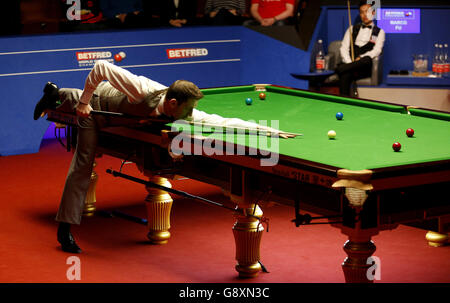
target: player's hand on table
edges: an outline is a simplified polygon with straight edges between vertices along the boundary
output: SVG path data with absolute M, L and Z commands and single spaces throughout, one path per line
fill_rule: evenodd
M 93 109 L 90 105 L 90 104 L 79 103 L 76 109 L 76 112 L 78 116 L 84 117 L 88 117 Z
M 280 135 L 278 136 L 285 139 L 292 138 L 296 137 L 296 135 L 294 134 L 280 132 L 278 135 Z
M 292 138 L 296 137 L 296 134 L 282 131 L 283 130 L 280 130 L 268 128 L 268 129 L 264 130 L 267 132 L 267 135 L 272 136 L 274 135 L 285 139 Z

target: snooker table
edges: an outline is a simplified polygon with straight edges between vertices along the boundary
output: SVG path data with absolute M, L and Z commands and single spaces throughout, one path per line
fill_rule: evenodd
M 445 242 L 449 225 L 450 201 L 447 190 L 450 186 L 450 113 L 441 112 L 367 100 L 343 97 L 271 85 L 254 85 L 203 89 L 204 97 L 198 104 L 197 108 L 206 112 L 253 121 L 300 135 L 287 139 L 268 134 L 236 129 L 232 131 L 209 126 L 196 126 L 175 122 L 170 124 L 146 125 L 127 124 L 124 120 L 101 130 L 98 152 L 134 162 L 152 182 L 170 187 L 170 179 L 179 175 L 220 186 L 240 211 L 235 213 L 236 222 L 233 227 L 236 246 L 236 269 L 241 277 L 256 277 L 260 271 L 259 246 L 264 228 L 261 223 L 265 219 L 257 201 L 273 201 L 293 206 L 296 225 L 313 224 L 316 219 L 326 219 L 349 238 L 343 247 L 348 256 L 341 265 L 347 282 L 373 282 L 368 271 L 373 269 L 370 257 L 377 248 L 370 238 L 383 230 L 393 229 L 401 223 L 428 220 L 435 220 L 438 224 L 429 241 Z M 170 213 L 172 202 L 170 195 L 158 189 L 147 187 L 149 194 L 146 200 L 148 215 L 149 239 L 156 243 L 165 243 L 170 237 Z M 48 111 L 48 120 L 66 124 L 70 127 L 68 141 L 75 145 L 76 118 L 70 114 Z M 324 216 L 315 219 L 300 213 L 305 209 Z M 399 152 L 393 151 L 392 144 L 398 141 L 403 146 Z M 328 139 L 328 130 L 336 130 L 336 139 Z M 415 130 L 414 136 L 408 137 L 405 132 L 409 127 Z M 343 112 L 343 120 L 335 119 L 336 112 Z M 261 101 L 258 96 L 263 91 L 267 97 Z M 247 106 L 245 99 L 253 98 L 252 104 Z

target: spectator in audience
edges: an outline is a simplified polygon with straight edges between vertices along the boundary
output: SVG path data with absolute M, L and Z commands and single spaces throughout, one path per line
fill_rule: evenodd
M 107 20 L 108 25 L 112 27 L 123 28 L 130 28 L 143 27 L 148 25 L 148 21 L 143 12 L 142 0 L 101 0 L 101 9 L 103 13 Z
M 168 25 L 179 28 L 188 25 L 196 25 L 197 4 L 197 0 L 160 0 L 160 13 L 161 21 L 162 25 Z
M 242 24 L 242 16 L 246 10 L 246 0 L 207 0 L 205 6 L 205 16 L 208 24 L 213 25 L 238 25 Z
M 295 0 L 251 0 L 251 5 L 250 10 L 251 16 L 255 19 L 244 22 L 244 25 L 278 26 L 284 25 L 288 24 L 288 18 L 293 17 L 294 10 Z
M 81 23 L 88 23 L 90 24 L 102 22 L 103 16 L 100 6 L 100 1 L 96 0 L 82 0 L 81 3 Z
M 65 0 L 60 0 L 62 10 L 62 14 L 66 20 L 60 24 L 60 30 L 63 31 L 95 30 L 101 30 L 106 28 L 100 4 L 100 0 L 81 0 L 79 8 L 74 7 L 75 3 L 69 3 Z M 71 19 L 66 15 L 74 13 L 79 10 L 79 20 L 75 19 Z

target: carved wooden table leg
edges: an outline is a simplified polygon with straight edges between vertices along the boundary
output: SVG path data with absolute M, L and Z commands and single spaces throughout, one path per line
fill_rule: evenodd
M 372 283 L 374 279 L 368 279 L 368 272 L 372 264 L 368 264 L 368 258 L 375 252 L 376 248 L 375 244 L 370 240 L 371 236 L 359 237 L 354 237 L 350 236 L 348 241 L 344 244 L 344 250 L 347 254 L 348 257 L 343 261 L 342 267 L 344 274 L 346 283 Z
M 150 187 L 146 187 L 149 194 L 146 199 L 146 203 L 148 224 L 149 231 L 147 236 L 152 243 L 157 244 L 166 244 L 170 237 L 170 214 L 173 201 L 170 195 L 165 191 Z M 171 187 L 170 182 L 165 178 L 158 176 L 152 176 L 148 181 L 167 187 Z
M 446 245 L 448 242 L 449 237 L 448 234 L 448 230 L 450 226 L 450 216 L 443 216 L 438 218 L 438 232 L 430 231 L 427 232 L 426 236 L 426 240 L 427 240 L 429 245 L 435 247 L 440 247 Z
M 260 244 L 264 228 L 259 219 L 242 215 L 236 215 L 236 221 L 233 227 L 233 234 L 235 239 L 236 249 L 236 257 L 237 263 L 235 268 L 238 272 L 240 277 L 245 278 L 249 278 L 256 277 L 261 270 L 261 266 L 259 262 L 260 258 Z M 262 217 L 263 213 L 259 206 L 254 204 L 250 204 L 243 210 L 247 213 L 260 218 Z

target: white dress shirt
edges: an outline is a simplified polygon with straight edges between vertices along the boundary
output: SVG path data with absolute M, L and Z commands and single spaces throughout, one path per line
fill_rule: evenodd
M 381 54 L 384 45 L 385 39 L 385 33 L 383 29 L 380 29 L 378 36 L 372 36 L 373 27 L 372 23 L 372 29 L 366 28 L 361 27 L 354 44 L 357 46 L 361 47 L 371 41 L 375 42 L 374 48 L 370 51 L 360 55 L 361 58 L 367 56 L 371 57 L 373 59 L 377 57 Z M 351 63 L 352 61 L 350 53 L 350 31 L 351 30 L 347 29 L 341 44 L 340 52 L 343 63 Z M 353 25 L 352 30 L 353 32 Z
M 142 76 L 138 76 L 105 60 L 98 60 L 86 79 L 84 89 L 80 98 L 80 103 L 88 104 L 94 92 L 103 96 L 116 96 L 122 93 L 127 95 L 130 103 L 138 103 L 147 95 L 155 91 L 168 88 L 162 84 Z M 208 114 L 194 108 L 192 115 L 192 121 L 223 126 L 224 127 L 241 127 L 255 129 L 269 130 L 276 133 L 278 130 L 236 118 L 225 118 L 215 114 Z M 165 97 L 163 93 L 159 105 L 150 116 L 156 116 L 163 112 L 163 104 Z M 107 82 L 102 81 L 107 80 Z
M 179 0 L 173 0 L 175 8 L 178 8 L 179 6 Z M 176 14 L 176 18 L 178 18 L 178 14 L 179 14 L 177 9 Z

